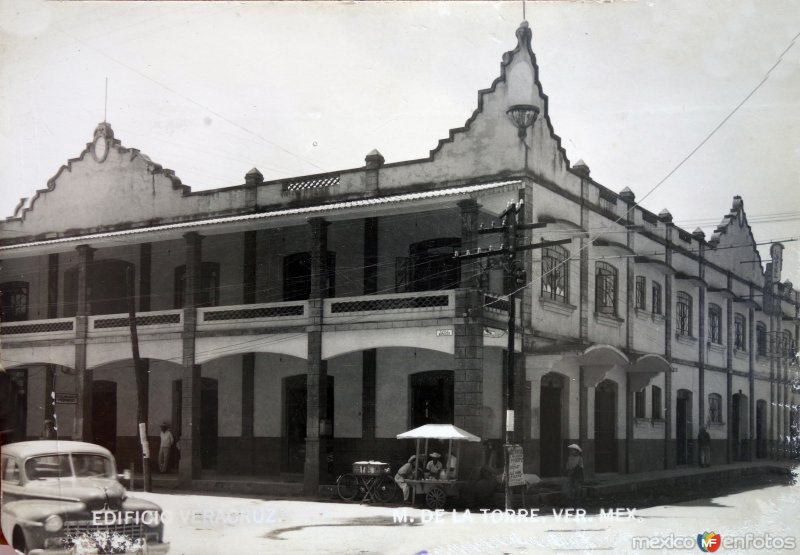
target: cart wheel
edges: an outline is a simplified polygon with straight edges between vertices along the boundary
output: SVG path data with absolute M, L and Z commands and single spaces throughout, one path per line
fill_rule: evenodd
M 394 497 L 398 488 L 394 480 L 391 476 L 385 475 L 379 479 L 380 480 L 375 489 L 374 496 L 375 500 L 380 503 L 386 503 L 391 501 Z
M 440 487 L 434 485 L 426 494 L 426 504 L 429 509 L 433 510 L 440 509 L 444 508 L 446 501 L 446 494 L 444 490 Z
M 337 494 L 344 500 L 349 501 L 354 499 L 359 492 L 359 482 L 357 477 L 353 474 L 344 474 L 339 477 L 337 481 Z

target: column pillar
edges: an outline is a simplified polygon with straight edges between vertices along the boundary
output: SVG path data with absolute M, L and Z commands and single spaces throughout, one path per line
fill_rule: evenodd
M 151 310 L 151 279 L 152 257 L 152 247 L 151 243 L 142 243 L 140 247 L 139 280 L 139 312 L 147 312 Z
M 699 294 L 698 312 L 699 318 L 698 343 L 698 392 L 699 396 L 698 403 L 698 423 L 699 429 L 706 427 L 707 423 L 705 421 L 706 411 L 705 376 L 705 367 L 707 343 L 706 322 L 707 314 L 706 291 L 705 285 L 698 288 Z M 698 229 L 692 234 L 699 241 L 699 253 L 700 255 L 698 264 L 699 276 L 702 280 L 705 280 L 705 266 L 704 262 L 705 252 L 705 244 L 704 235 L 702 231 Z M 699 445 L 697 451 L 699 456 Z
M 370 449 L 375 439 L 376 413 L 376 393 L 377 349 L 365 349 L 362 353 L 362 445 L 365 450 Z M 364 222 L 363 263 L 364 267 L 363 282 L 363 291 L 365 295 L 378 293 L 378 240 L 379 222 L 378 218 L 365 218 Z
M 756 425 L 755 414 L 756 405 L 755 392 L 754 374 L 756 343 L 755 331 L 754 310 L 752 306 L 755 291 L 752 284 L 749 285 L 749 294 L 750 304 L 748 312 L 748 397 L 749 401 L 748 412 L 748 424 L 749 434 L 747 454 L 747 460 L 751 461 L 755 459 L 755 450 L 756 445 L 755 440 L 756 435 L 755 426 Z
M 59 302 L 58 298 L 59 284 L 59 257 L 58 253 L 48 255 L 48 280 L 47 284 L 48 288 L 47 299 L 47 319 L 53 319 L 58 318 L 58 310 Z
M 76 386 L 78 397 L 75 416 L 75 422 L 73 436 L 77 441 L 93 441 L 92 428 L 92 371 L 86 368 L 86 356 L 88 329 L 88 317 L 91 312 L 89 301 L 89 288 L 94 249 L 87 245 L 81 245 L 76 248 L 78 255 L 76 313 L 75 320 L 75 362 Z
M 311 261 L 311 281 L 309 305 L 310 324 L 308 328 L 307 409 L 306 457 L 304 467 L 304 490 L 307 495 L 317 495 L 322 478 L 327 478 L 327 438 L 320 433 L 321 420 L 326 418 L 328 410 L 326 365 L 322 358 L 322 346 L 323 302 L 328 289 L 327 248 L 327 222 L 320 218 L 310 218 L 309 222 L 311 237 L 310 245 Z
M 195 232 L 184 234 L 185 242 L 185 259 L 186 267 L 184 287 L 184 305 L 183 309 L 184 327 L 182 335 L 183 349 L 182 363 L 183 367 L 182 377 L 181 454 L 179 473 L 179 479 L 184 484 L 200 477 L 201 469 L 200 421 L 201 409 L 201 366 L 195 362 L 196 358 L 195 345 L 197 317 L 197 307 L 199 303 L 201 283 L 202 251 L 202 236 Z
M 625 343 L 627 352 L 631 353 L 634 349 L 635 317 L 635 275 L 634 260 L 628 256 L 625 260 L 626 274 Z M 631 472 L 634 435 L 634 391 L 631 386 L 630 376 L 626 372 L 625 381 L 626 408 L 625 417 L 625 472 Z M 635 232 L 633 226 L 633 215 L 635 204 L 635 195 L 627 187 L 620 195 L 626 203 L 627 209 L 625 223 L 627 224 L 626 243 L 631 250 L 635 251 Z
M 242 368 L 241 403 L 242 410 L 241 415 L 241 429 L 242 443 L 247 454 L 243 463 L 245 467 L 245 471 L 252 474 L 255 470 L 254 453 L 254 420 L 255 386 L 254 376 L 255 368 L 255 353 L 246 353 L 242 355 Z
M 665 438 L 665 469 L 674 468 L 676 464 L 675 443 L 672 438 L 673 432 L 673 396 L 672 371 L 665 374 L 664 409 L 665 424 L 664 428 Z M 665 274 L 664 289 L 665 349 L 665 359 L 671 363 L 672 345 L 674 333 L 672 312 L 673 298 L 673 277 Z M 659 214 L 659 220 L 665 224 L 665 264 L 672 266 L 672 238 L 674 230 L 673 218 L 667 210 Z
M 476 200 L 471 198 L 458 202 L 461 218 L 461 249 L 464 253 L 468 249 L 474 251 L 478 245 L 477 223 L 478 217 L 478 204 Z M 478 288 L 481 269 L 480 263 L 480 259 L 473 259 L 471 260 L 461 260 L 460 264 L 461 288 Z
M 243 269 L 242 282 L 242 304 L 252 304 L 256 302 L 257 263 L 257 230 L 245 231 L 243 235 L 244 243 L 242 267 Z
M 483 421 L 482 417 L 483 397 L 483 326 L 481 322 L 481 300 L 478 291 L 459 289 L 456 293 L 456 316 L 454 320 L 455 335 L 454 340 L 455 351 L 454 356 L 455 367 L 454 374 L 454 425 L 483 438 Z M 462 449 L 462 459 L 459 463 L 460 468 L 468 468 L 464 464 L 480 463 L 479 450 L 465 445 Z
M 726 446 L 726 462 L 731 463 L 734 458 L 733 423 L 733 413 L 732 398 L 733 394 L 732 377 L 733 329 L 733 301 L 729 297 L 726 301 L 726 409 L 726 435 L 727 439 Z M 728 290 L 732 290 L 732 277 L 730 272 L 727 273 L 727 286 Z

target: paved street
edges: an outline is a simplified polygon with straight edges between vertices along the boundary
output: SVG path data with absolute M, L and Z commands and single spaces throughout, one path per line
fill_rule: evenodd
M 163 494 L 139 494 L 160 503 L 167 512 L 167 539 L 172 545 L 171 553 L 190 555 L 237 553 L 317 553 L 340 554 L 374 553 L 411 555 L 421 553 L 523 553 L 648 552 L 697 552 L 696 537 L 701 532 L 719 533 L 723 542 L 742 541 L 745 548 L 722 544 L 724 553 L 750 553 L 765 545 L 772 545 L 771 553 L 800 553 L 797 522 L 800 506 L 800 486 L 795 485 L 768 485 L 748 491 L 655 507 L 618 511 L 611 516 L 567 511 L 560 514 L 549 509 L 536 516 L 521 514 L 446 512 L 437 516 L 424 510 L 298 500 L 270 500 L 202 495 Z M 645 538 L 635 548 L 634 537 Z

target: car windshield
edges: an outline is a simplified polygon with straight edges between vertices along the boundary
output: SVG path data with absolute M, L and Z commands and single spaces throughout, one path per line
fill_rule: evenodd
M 74 453 L 68 454 L 48 455 L 30 458 L 25 464 L 26 474 L 29 480 L 72 477 L 114 477 L 114 471 L 112 461 L 107 457 L 97 454 L 86 454 Z

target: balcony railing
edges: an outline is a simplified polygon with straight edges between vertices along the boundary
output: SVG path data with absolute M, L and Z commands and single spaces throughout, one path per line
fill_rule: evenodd
M 180 332 L 183 324 L 183 310 L 170 310 L 168 311 L 156 311 L 136 314 L 137 333 L 144 335 L 158 333 Z M 129 335 L 130 326 L 128 314 L 106 314 L 106 315 L 89 316 L 88 329 L 89 337 L 121 335 Z
M 211 307 L 198 309 L 198 330 L 210 330 L 277 327 L 307 325 L 308 321 L 308 301 L 295 301 L 291 302 L 240 305 L 232 305 L 221 307 Z
M 8 322 L 0 324 L 0 335 L 8 339 L 30 339 L 34 338 L 53 339 L 57 339 L 65 337 L 74 337 L 75 333 L 75 318 L 62 318 L 60 319 L 35 320 L 16 322 Z
M 436 318 L 452 318 L 455 313 L 455 293 L 452 289 L 445 291 L 436 291 L 364 296 L 326 299 L 324 303 L 324 315 L 323 320 L 325 324 L 338 324 L 342 323 L 417 320 Z

